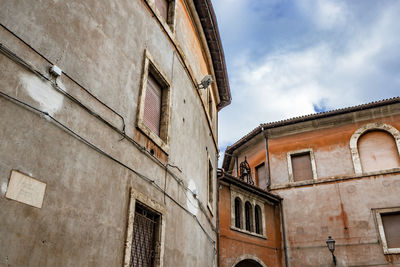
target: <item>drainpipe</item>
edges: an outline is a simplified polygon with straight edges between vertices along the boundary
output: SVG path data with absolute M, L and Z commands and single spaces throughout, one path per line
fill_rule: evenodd
M 219 213 L 219 203 L 220 205 L 219 198 L 219 194 L 220 186 L 218 174 L 217 175 L 217 196 L 216 215 L 217 233 L 217 267 L 221 266 L 220 265 L 220 230 Z M 224 171 L 225 170 L 221 169 L 222 174 L 221 179 L 224 175 Z M 217 174 L 218 172 L 220 170 L 217 170 Z
M 284 215 L 283 210 L 283 199 L 282 199 L 279 205 L 280 209 L 281 218 L 282 232 L 282 236 L 284 249 L 285 265 L 286 267 L 290 267 L 290 266 L 288 258 L 288 252 L 286 240 L 286 231 Z
M 267 190 L 269 191 L 271 183 L 270 165 L 269 158 L 269 153 L 268 138 L 267 134 L 264 128 L 265 127 L 261 127 L 264 137 L 265 142 L 266 160 L 266 166 L 267 184 Z

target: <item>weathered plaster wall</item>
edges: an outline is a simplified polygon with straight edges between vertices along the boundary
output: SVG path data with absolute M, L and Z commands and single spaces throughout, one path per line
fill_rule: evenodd
M 6 28 L 0 27 L 0 42 L 29 63 L 38 71 L 48 77 L 49 60 L 58 65 L 65 73 L 56 81 L 60 87 L 102 117 L 108 123 L 122 132 L 123 122 L 120 117 L 83 90 L 83 86 L 124 118 L 126 135 L 147 148 L 155 148 L 155 158 L 122 136 L 55 89 L 50 82 L 43 80 L 0 53 L 0 91 L 45 111 L 78 134 L 126 166 L 109 159 L 57 125 L 51 120 L 0 96 L 0 189 L 0 265 L 25 266 L 121 266 L 123 258 L 130 186 L 165 206 L 166 214 L 164 266 L 215 266 L 215 247 L 188 210 L 195 214 L 211 239 L 216 240 L 207 216 L 215 226 L 215 217 L 206 209 L 202 212 L 189 192 L 183 189 L 190 184 L 199 192 L 197 197 L 203 204 L 207 202 L 207 166 L 209 157 L 217 169 L 217 149 L 200 97 L 193 84 L 193 76 L 186 70 L 187 66 L 170 38 L 144 1 L 117 2 L 103 1 L 4 1 L 0 5 L 0 21 Z M 153 56 L 162 70 L 172 82 L 172 108 L 169 155 L 161 153 L 153 143 L 136 129 L 137 109 L 145 49 Z M 38 209 L 4 198 L 11 169 L 19 170 L 47 184 L 43 207 Z M 127 168 L 143 174 L 168 193 L 177 203 Z M 164 168 L 156 163 L 157 159 L 180 168 L 168 167 L 182 183 L 178 183 Z M 202 66 L 204 72 L 211 73 L 201 57 L 196 57 L 190 64 Z M 182 42 L 191 41 L 200 46 L 200 42 L 191 40 L 196 35 L 188 35 L 178 41 Z M 177 21 L 189 19 L 177 13 Z
M 400 206 L 399 196 L 400 192 L 400 176 L 399 172 L 392 174 L 371 176 L 365 178 L 349 180 L 341 182 L 300 187 L 288 189 L 284 189 L 273 191 L 284 198 L 284 213 L 291 266 L 331 266 L 331 257 L 325 242 L 330 235 L 336 240 L 336 248 L 335 252 L 338 262 L 338 266 L 377 266 L 386 265 L 391 263 L 397 266 L 400 262 L 400 256 L 396 255 L 384 256 L 379 238 L 378 229 L 372 209 Z
M 282 266 L 282 250 L 279 207 L 271 204 L 265 204 L 266 239 L 239 232 L 235 230 L 231 229 L 231 195 L 229 185 L 224 184 L 219 188 L 220 200 L 219 204 L 220 208 L 220 261 L 221 267 L 232 267 L 237 261 L 240 258 L 244 259 L 254 257 L 259 259 L 268 266 Z

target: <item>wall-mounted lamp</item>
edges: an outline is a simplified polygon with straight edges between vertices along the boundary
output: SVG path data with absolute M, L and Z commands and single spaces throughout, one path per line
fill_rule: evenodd
M 197 86 L 197 90 L 204 89 L 208 88 L 210 84 L 214 82 L 211 75 L 210 76 L 209 74 L 205 76 Z
M 335 243 L 336 241 L 330 236 L 329 236 L 327 241 L 326 242 L 328 248 L 332 255 L 333 259 L 333 262 L 335 266 L 336 264 L 336 258 L 334 254 L 335 247 Z

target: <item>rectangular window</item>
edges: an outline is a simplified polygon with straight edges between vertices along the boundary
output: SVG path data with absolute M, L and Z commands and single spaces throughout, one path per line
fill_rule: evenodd
M 263 163 L 255 167 L 256 177 L 258 182 L 258 186 L 263 189 L 266 189 L 267 184 L 266 181 L 266 177 L 265 164 Z
M 156 8 L 160 14 L 164 19 L 166 22 L 168 18 L 168 7 L 169 5 L 168 0 L 155 0 L 155 4 Z
M 161 107 L 162 95 L 162 87 L 157 81 L 151 73 L 149 73 L 147 80 L 146 94 L 144 108 L 143 122 L 149 129 L 159 136 L 160 134 Z
M 312 148 L 300 149 L 302 150 L 291 151 L 287 153 L 287 159 L 289 179 L 290 182 L 296 182 L 313 180 L 317 179 L 317 172 L 314 154 Z
M 138 266 L 149 267 L 158 267 L 163 265 L 162 262 L 164 252 L 165 228 L 165 207 L 141 193 L 131 188 L 130 197 L 128 219 L 126 238 L 125 245 L 124 267 L 134 267 Z
M 140 95 L 137 117 L 137 127 L 158 146 L 166 153 L 168 154 L 169 150 L 169 145 L 168 143 L 169 139 L 171 96 L 171 83 L 164 72 L 162 72 L 160 67 L 155 62 L 148 52 L 145 50 L 145 58 Z
M 293 174 L 293 180 L 296 181 L 300 181 L 309 180 L 313 179 L 313 175 L 312 170 L 310 152 L 300 154 L 292 155 L 291 158 Z
M 208 203 L 212 206 L 209 208 L 212 208 L 214 190 L 213 185 L 213 167 L 210 160 L 209 159 L 208 170 Z
M 130 266 L 132 267 L 136 266 L 151 267 L 155 265 L 155 261 L 159 253 L 158 249 L 160 245 L 160 240 L 158 240 L 159 235 L 160 215 L 146 207 L 140 203 L 136 203 L 134 220 L 133 225 L 133 235 L 131 255 L 132 255 L 131 260 Z
M 381 238 L 383 249 L 385 254 L 396 254 L 394 253 L 400 254 L 400 208 L 389 208 L 387 209 L 380 209 L 376 210 L 376 217 L 378 226 L 378 230 Z

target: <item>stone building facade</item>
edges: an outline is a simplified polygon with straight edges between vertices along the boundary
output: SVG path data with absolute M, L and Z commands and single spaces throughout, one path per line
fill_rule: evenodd
M 217 141 L 218 111 L 230 103 L 231 98 L 224 57 L 214 12 L 210 0 L 56 1 L 23 1 L 1 0 L 0 7 L 0 266 L 216 266 L 216 238 L 217 210 L 216 177 L 218 148 Z M 210 79 L 201 80 L 209 74 L 215 82 L 209 85 Z
M 282 263 L 286 262 L 286 266 L 334 266 L 333 257 L 327 247 L 326 241 L 330 235 L 336 242 L 336 248 L 334 252 L 338 266 L 400 266 L 400 97 L 368 104 L 271 123 L 262 124 L 231 146 L 227 148 L 223 164 L 223 171 L 235 177 L 241 174 L 239 164 L 247 160 L 252 174 L 262 179 L 258 183 L 265 190 L 282 198 L 283 213 L 281 217 L 282 225 L 282 244 L 283 252 Z M 221 209 L 221 218 L 223 213 L 230 213 L 229 209 Z

